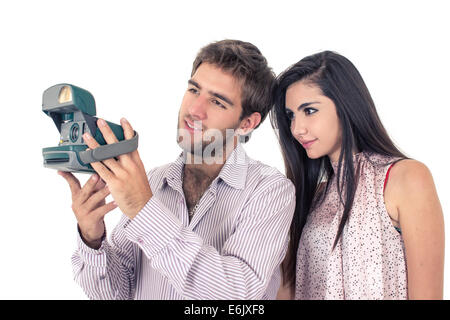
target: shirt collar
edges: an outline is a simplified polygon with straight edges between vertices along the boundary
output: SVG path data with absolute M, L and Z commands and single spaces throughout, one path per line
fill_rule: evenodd
M 244 189 L 246 181 L 249 159 L 240 142 L 227 159 L 218 176 L 215 180 L 221 179 L 230 186 L 236 189 Z M 184 155 L 182 152 L 175 161 L 169 165 L 163 177 L 162 183 L 159 188 L 162 188 L 166 183 L 174 189 L 182 189 L 182 185 L 184 161 Z
M 218 176 L 226 183 L 230 186 L 236 189 L 244 189 L 246 181 L 249 160 L 240 142 L 230 155 L 221 170 Z

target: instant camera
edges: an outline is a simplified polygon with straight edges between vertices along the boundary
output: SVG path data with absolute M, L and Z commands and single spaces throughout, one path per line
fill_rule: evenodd
M 119 142 L 112 144 L 107 144 L 103 136 L 97 126 L 97 122 L 95 101 L 93 95 L 88 91 L 70 84 L 57 84 L 44 91 L 43 96 L 42 109 L 45 114 L 52 118 L 60 134 L 60 140 L 58 146 L 43 148 L 42 151 L 44 162 L 44 167 L 70 172 L 91 173 L 96 172 L 89 163 L 101 161 L 134 151 L 138 146 L 138 135 L 136 132 L 133 138 L 125 141 L 122 126 L 106 121 L 109 126 L 113 131 Z M 88 151 L 82 136 L 85 132 L 89 132 L 101 146 Z

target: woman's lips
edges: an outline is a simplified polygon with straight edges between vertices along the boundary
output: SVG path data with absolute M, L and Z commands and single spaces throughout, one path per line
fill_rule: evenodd
M 305 149 L 307 149 L 311 147 L 311 145 L 318 139 L 313 139 L 315 140 L 304 141 L 300 141 L 300 142 Z

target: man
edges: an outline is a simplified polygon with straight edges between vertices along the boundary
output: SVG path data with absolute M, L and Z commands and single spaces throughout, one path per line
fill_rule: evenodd
M 73 174 L 59 172 L 68 182 L 72 191 L 73 209 L 78 221 L 79 235 L 78 248 L 72 258 L 75 278 L 91 299 L 275 299 L 280 281 L 279 266 L 285 255 L 289 229 L 295 205 L 294 187 L 280 172 L 247 157 L 239 140 L 248 140 L 250 132 L 259 126 L 272 106 L 272 90 L 275 78 L 265 59 L 254 45 L 236 40 L 224 40 L 204 47 L 196 58 L 179 113 L 178 126 L 178 142 L 184 151 L 175 162 L 152 170 L 147 174 L 137 151 L 92 164 L 99 176 L 93 175 L 83 188 Z M 118 206 L 124 214 L 111 236 L 111 241 L 107 242 L 103 216 Z M 108 144 L 117 141 L 109 127 L 100 118 L 98 125 Z M 134 131 L 126 119 L 121 119 L 126 140 L 133 137 Z M 83 136 L 90 149 L 96 148 L 98 144 L 92 137 Z M 106 204 L 105 199 L 110 192 L 115 202 Z

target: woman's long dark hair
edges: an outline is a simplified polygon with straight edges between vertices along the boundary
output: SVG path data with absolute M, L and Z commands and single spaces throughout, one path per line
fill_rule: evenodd
M 377 153 L 383 155 L 403 158 L 407 158 L 394 144 L 389 137 L 379 118 L 372 98 L 360 74 L 356 68 L 347 58 L 332 51 L 324 51 L 304 58 L 290 67 L 278 76 L 275 92 L 275 105 L 270 114 L 271 123 L 278 135 L 286 170 L 286 176 L 292 181 L 296 188 L 296 207 L 290 231 L 290 243 L 286 258 L 282 265 L 283 273 L 283 284 L 293 285 L 295 280 L 296 256 L 302 231 L 308 215 L 324 198 L 332 178 L 336 174 L 339 195 L 344 208 L 342 217 L 333 247 L 338 243 L 351 210 L 358 181 L 358 168 L 355 169 L 353 162 L 353 150 Z M 323 94 L 334 102 L 342 131 L 342 138 L 341 151 L 336 173 L 334 171 L 328 156 L 323 156 L 317 159 L 309 159 L 304 149 L 291 133 L 291 124 L 286 114 L 285 98 L 288 87 L 299 81 L 304 81 L 319 88 Z

